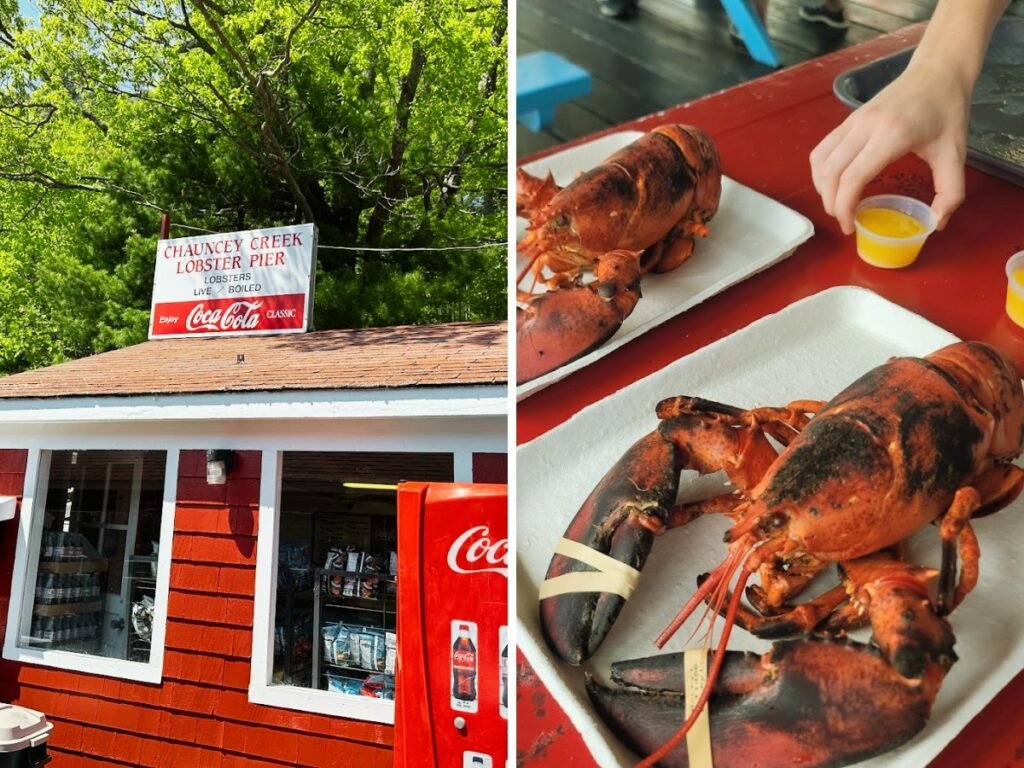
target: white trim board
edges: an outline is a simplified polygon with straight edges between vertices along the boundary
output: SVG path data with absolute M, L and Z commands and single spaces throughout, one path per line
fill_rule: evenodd
M 508 412 L 508 387 L 504 385 L 474 387 L 444 387 L 399 389 L 266 392 L 235 392 L 208 394 L 0 399 L 0 423 L 36 423 L 94 421 L 176 421 L 205 420 L 402 418 L 476 416 L 505 416 Z
M 57 423 L 26 423 L 4 424 L 0 415 L 0 448 L 67 448 L 71 449 L 176 447 L 181 449 L 214 448 L 241 450 L 281 449 L 288 450 L 503 453 L 507 452 L 507 418 L 498 415 L 466 417 L 340 419 L 336 420 L 170 421 L 104 421 Z

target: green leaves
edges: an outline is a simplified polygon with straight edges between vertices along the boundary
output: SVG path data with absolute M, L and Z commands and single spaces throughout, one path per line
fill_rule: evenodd
M 356 248 L 461 247 L 504 241 L 506 226 L 507 77 L 504 3 L 497 0 L 466 6 L 452 0 L 379 0 L 359 3 L 313 0 L 194 0 L 182 3 L 113 0 L 41 0 L 40 26 L 19 24 L 15 0 L 0 0 L 0 330 L 0 374 L 139 341 L 146 333 L 159 212 L 167 211 L 175 224 L 220 232 L 314 220 L 323 244 Z M 505 252 L 494 247 L 471 251 L 321 251 L 315 314 L 319 328 L 501 318 L 505 315 Z

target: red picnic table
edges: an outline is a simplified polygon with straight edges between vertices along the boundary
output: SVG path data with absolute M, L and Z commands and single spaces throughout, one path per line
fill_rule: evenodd
M 920 24 L 613 129 L 647 130 L 666 121 L 697 124 L 717 142 L 726 175 L 792 208 L 812 220 L 816 232 L 791 257 L 688 310 L 570 376 L 523 400 L 517 407 L 517 441 L 521 445 L 551 430 L 585 407 L 695 351 L 801 299 L 835 285 L 861 285 L 963 338 L 991 342 L 1005 351 L 1024 370 L 1024 330 L 1014 325 L 1004 313 L 1005 281 L 1003 266 L 1008 256 L 1024 248 L 1024 231 L 1019 222 L 1024 206 L 1024 190 L 969 167 L 966 180 L 967 199 L 943 233 L 933 236 L 917 264 L 902 270 L 879 270 L 858 260 L 852 237 L 844 236 L 835 221 L 825 213 L 812 183 L 808 160 L 811 149 L 850 112 L 832 93 L 833 79 L 846 70 L 916 44 L 925 26 Z M 597 765 L 576 730 L 520 653 L 518 658 L 517 765 L 535 768 Z M 931 764 L 930 768 L 969 766 L 1024 768 L 1024 675 L 1018 674 Z M 929 169 L 912 156 L 893 165 L 867 187 L 864 195 L 900 191 L 930 202 L 933 190 Z

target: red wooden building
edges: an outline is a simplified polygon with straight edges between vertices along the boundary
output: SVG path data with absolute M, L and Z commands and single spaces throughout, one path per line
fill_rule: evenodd
M 235 766 L 391 766 L 394 706 L 387 689 L 393 644 L 394 494 L 381 487 L 403 480 L 506 482 L 507 348 L 505 324 L 457 325 L 318 332 L 291 336 L 156 341 L 0 380 L 0 511 L 13 510 L 14 519 L 0 523 L 0 621 L 5 622 L 0 700 L 43 711 L 55 726 L 49 745 L 54 768 L 86 766 L 162 766 L 216 768 Z M 337 650 L 341 630 L 354 636 L 349 672 L 308 651 L 313 646 Z M 339 559 L 358 560 L 361 578 L 329 580 L 321 569 Z

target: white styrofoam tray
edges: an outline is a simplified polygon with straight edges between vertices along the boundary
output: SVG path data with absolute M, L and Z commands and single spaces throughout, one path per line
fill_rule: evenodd
M 710 236 L 697 242 L 694 254 L 680 267 L 668 273 L 645 275 L 641 287 L 642 297 L 634 310 L 611 339 L 594 351 L 545 375 L 517 387 L 517 400 L 543 388 L 602 357 L 628 341 L 735 284 L 785 258 L 813 234 L 813 225 L 806 217 L 766 196 L 723 176 L 719 210 L 709 224 Z M 522 166 L 524 170 L 542 178 L 550 170 L 559 184 L 566 185 L 581 172 L 588 170 L 643 134 L 632 131 L 610 134 Z M 519 218 L 517 239 L 526 232 L 526 220 Z M 524 266 L 520 259 L 518 272 Z
M 555 544 L 585 497 L 629 445 L 655 427 L 654 405 L 662 398 L 677 394 L 696 395 L 740 406 L 780 405 L 799 398 L 828 399 L 865 372 L 894 355 L 924 355 L 956 340 L 949 332 L 861 287 L 838 287 L 808 297 L 678 361 L 578 413 L 566 423 L 520 448 L 517 460 L 517 614 L 519 646 L 581 734 L 599 766 L 632 765 L 635 758 L 593 714 L 583 686 L 583 671 L 559 662 L 547 649 L 538 626 L 537 593 Z M 1024 543 L 1024 498 L 974 524 L 982 548 L 979 585 L 952 615 L 959 659 L 945 680 L 925 730 L 903 747 L 861 765 L 921 767 L 933 759 L 970 719 L 1024 667 L 1024 606 L 1015 577 Z M 659 654 L 652 641 L 693 591 L 697 574 L 709 571 L 726 553 L 720 537 L 729 524 L 726 519 L 702 518 L 657 540 L 638 587 L 588 668 L 607 681 L 610 661 Z M 939 549 L 936 528 L 930 527 L 916 536 L 909 554 L 918 562 L 938 567 Z M 770 646 L 736 627 L 729 648 L 763 652 Z M 676 635 L 663 652 L 682 650 L 695 625 L 693 618 Z M 721 482 L 718 475 L 703 482 Z

